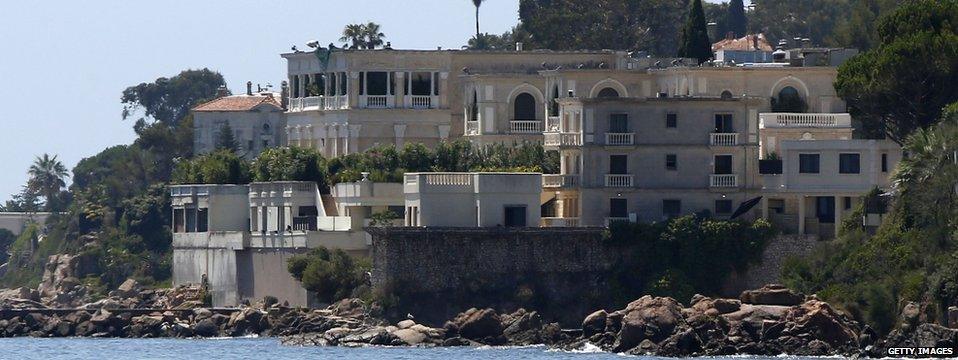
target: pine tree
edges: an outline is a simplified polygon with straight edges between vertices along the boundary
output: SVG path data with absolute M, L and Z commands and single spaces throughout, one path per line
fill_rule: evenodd
M 233 131 L 231 127 L 228 123 L 224 123 L 216 140 L 215 147 L 216 150 L 226 149 L 230 151 L 235 153 L 239 147 L 238 143 L 235 138 Z
M 728 12 L 726 16 L 728 30 L 734 33 L 734 37 L 737 38 L 747 35 L 747 18 L 745 13 L 743 0 L 731 0 L 728 7 Z
M 711 47 L 711 43 L 708 37 L 707 28 L 704 12 L 701 0 L 694 0 L 691 5 L 685 26 L 683 28 L 678 56 L 685 58 L 695 58 L 700 63 L 704 62 L 712 57 Z

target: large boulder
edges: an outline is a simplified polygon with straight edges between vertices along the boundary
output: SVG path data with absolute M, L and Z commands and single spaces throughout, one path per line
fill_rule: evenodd
M 767 284 L 761 288 L 743 291 L 739 297 L 740 302 L 745 304 L 764 305 L 793 306 L 798 305 L 804 302 L 806 297 L 804 294 L 796 292 L 780 284 Z
M 136 280 L 132 279 L 127 279 L 114 291 L 115 295 L 121 297 L 133 297 L 137 296 L 140 289 L 140 284 Z
M 949 307 L 947 312 L 948 316 L 948 326 L 951 328 L 958 329 L 958 306 L 953 306 Z
M 331 310 L 334 316 L 357 318 L 365 316 L 365 304 L 362 300 L 354 298 L 340 300 L 332 305 L 327 309 Z
M 219 329 L 215 322 L 211 318 L 207 318 L 197 322 L 193 327 L 193 331 L 196 336 L 205 337 L 213 337 L 218 335 L 218 331 Z
M 811 300 L 798 306 L 790 308 L 785 315 L 786 327 L 785 332 L 808 339 L 816 339 L 824 342 L 834 349 L 852 349 L 857 348 L 858 340 L 858 324 L 839 312 L 826 303 L 818 300 Z
M 482 309 L 470 308 L 470 309 L 458 315 L 452 322 L 458 330 L 458 335 L 464 338 L 474 340 L 479 340 L 491 337 L 497 337 L 503 334 L 501 319 L 494 309 Z
M 606 325 L 608 314 L 605 310 L 599 310 L 590 314 L 583 320 L 582 325 L 583 337 L 588 338 L 595 334 L 598 334 L 604 332 Z
M 775 284 L 768 284 L 759 289 L 751 290 L 747 290 L 741 293 L 740 298 L 740 302 L 748 304 L 771 305 L 792 306 L 800 304 L 805 301 L 805 295 L 793 291 L 781 285 Z
M 644 340 L 648 339 L 653 342 L 658 343 L 672 335 L 678 327 L 688 327 L 682 316 L 682 306 L 675 299 L 662 297 L 652 297 L 647 295 L 630 303 L 625 309 L 618 311 L 624 314 L 613 350 L 619 352 L 625 351 L 637 346 Z

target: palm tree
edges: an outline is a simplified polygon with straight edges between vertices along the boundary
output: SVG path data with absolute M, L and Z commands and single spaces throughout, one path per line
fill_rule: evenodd
M 382 46 L 384 42 L 385 34 L 380 31 L 380 25 L 373 22 L 370 22 L 363 26 L 364 28 L 364 37 L 366 41 L 365 48 L 368 49 L 375 49 L 380 46 Z
M 364 39 L 366 31 L 364 24 L 349 24 L 344 28 L 342 36 L 339 40 L 345 43 L 344 47 L 355 50 L 360 48 L 365 45 Z
M 68 172 L 65 166 L 58 160 L 56 155 L 51 157 L 47 153 L 42 156 L 37 156 L 34 162 L 29 168 L 28 173 L 29 177 L 28 184 L 28 189 L 45 197 L 47 210 L 51 210 L 61 189 L 66 186 L 64 179 L 68 176 Z
M 484 0 L 472 0 L 473 3 L 476 9 L 476 37 L 478 40 L 480 36 L 479 15 L 479 10 Z

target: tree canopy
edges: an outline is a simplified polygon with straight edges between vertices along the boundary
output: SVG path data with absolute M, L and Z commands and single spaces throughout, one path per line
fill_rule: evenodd
M 682 34 L 678 55 L 679 57 L 690 58 L 695 58 L 700 63 L 704 62 L 712 57 L 711 44 L 707 31 L 707 26 L 701 0 L 693 0 L 689 12 Z
M 373 22 L 369 22 L 365 24 L 349 24 L 345 26 L 341 37 L 339 40 L 344 43 L 344 47 L 352 50 L 361 49 L 375 49 L 383 46 L 386 35 L 382 32 L 379 24 Z
M 142 109 L 144 116 L 156 121 L 174 127 L 189 114 L 191 108 L 203 101 L 214 98 L 219 88 L 226 85 L 222 75 L 217 72 L 205 68 L 198 70 L 186 70 L 170 78 L 162 77 L 150 83 L 143 83 L 126 88 L 122 93 L 121 102 L 123 106 L 122 119 L 128 119 Z M 141 117 L 137 122 L 137 127 L 141 127 L 146 123 L 145 118 Z
M 731 0 L 728 5 L 726 19 L 728 28 L 727 31 L 733 32 L 735 37 L 738 38 L 747 35 L 747 28 L 748 22 L 745 11 L 743 0 Z M 719 32 L 718 36 L 723 36 L 723 34 Z
M 839 95 L 845 99 L 852 114 L 862 120 L 864 126 L 871 135 L 885 135 L 900 143 L 916 130 L 926 128 L 938 121 L 944 106 L 958 100 L 958 93 L 952 88 L 958 80 L 958 0 L 922 0 L 907 3 L 879 21 L 878 26 L 879 43 L 877 47 L 849 60 L 839 68 L 835 87 Z

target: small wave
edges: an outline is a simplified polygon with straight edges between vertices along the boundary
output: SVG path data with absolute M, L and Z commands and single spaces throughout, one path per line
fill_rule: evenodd
M 229 340 L 246 339 L 259 338 L 259 334 L 247 334 L 249 335 L 237 336 L 233 337 L 233 336 L 210 337 L 203 338 L 199 338 L 197 339 L 210 340 Z
M 482 351 L 487 350 L 505 350 L 522 349 L 526 349 L 543 348 L 547 345 L 538 344 L 533 345 L 514 345 L 500 346 L 484 345 L 473 348 L 474 350 L 478 350 Z

